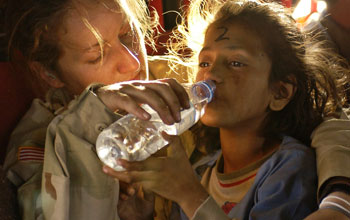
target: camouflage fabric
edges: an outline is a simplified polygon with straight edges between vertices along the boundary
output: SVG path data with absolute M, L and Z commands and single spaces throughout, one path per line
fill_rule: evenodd
M 6 178 L 4 170 L 0 166 L 0 220 L 18 220 L 20 219 L 18 207 L 17 203 L 16 190 L 15 186 Z

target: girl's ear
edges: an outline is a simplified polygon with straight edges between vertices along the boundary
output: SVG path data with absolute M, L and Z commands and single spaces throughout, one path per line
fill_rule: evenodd
M 30 65 L 31 70 L 39 75 L 41 79 L 45 81 L 50 87 L 57 88 L 62 88 L 64 85 L 64 83 L 53 73 L 47 70 L 43 65 L 38 62 L 33 61 Z
M 275 88 L 273 92 L 274 93 L 272 98 L 269 104 L 269 108 L 273 111 L 281 111 L 289 102 L 295 93 L 296 89 L 295 85 L 294 85 L 291 83 L 281 82 L 280 80 L 275 86 Z

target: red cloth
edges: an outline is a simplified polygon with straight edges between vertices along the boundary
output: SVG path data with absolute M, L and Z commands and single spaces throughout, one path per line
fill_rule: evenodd
M 23 76 L 19 73 L 14 71 L 9 63 L 5 62 L 0 62 L 0 164 L 4 163 L 3 162 L 10 134 L 20 119 L 29 107 L 34 95 L 29 86 L 25 81 Z
M 329 8 L 329 13 L 330 13 L 334 21 L 335 21 L 340 25 L 346 29 L 350 31 L 350 0 L 338 0 L 334 6 L 330 9 Z

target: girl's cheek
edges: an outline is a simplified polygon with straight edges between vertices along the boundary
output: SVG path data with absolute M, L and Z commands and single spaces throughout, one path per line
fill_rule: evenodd
M 200 81 L 204 80 L 204 74 L 200 71 L 198 71 L 196 75 L 196 81 Z

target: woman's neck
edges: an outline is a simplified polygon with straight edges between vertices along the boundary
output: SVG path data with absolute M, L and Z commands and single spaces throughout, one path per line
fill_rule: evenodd
M 224 173 L 229 173 L 243 168 L 250 164 L 259 160 L 274 150 L 279 146 L 280 142 L 275 140 L 274 141 L 265 139 L 265 138 L 260 136 L 254 131 L 251 132 L 225 129 L 221 128 L 220 131 L 220 138 L 222 151 L 224 162 Z

